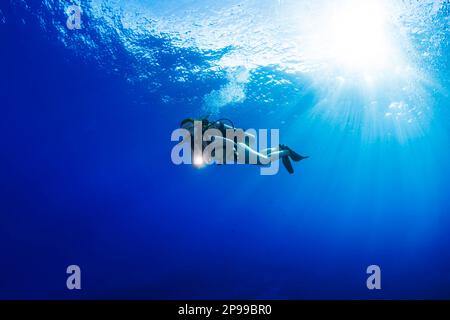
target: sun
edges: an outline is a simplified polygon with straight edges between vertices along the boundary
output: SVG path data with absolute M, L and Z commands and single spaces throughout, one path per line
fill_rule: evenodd
M 378 69 L 384 67 L 390 56 L 393 52 L 393 48 L 390 43 L 388 38 L 387 21 L 387 13 L 382 1 L 352 1 L 338 9 L 331 15 L 329 23 L 329 28 L 331 36 L 330 42 L 330 50 L 337 63 L 349 68 L 356 69 Z
M 368 74 L 382 71 L 394 65 L 399 58 L 396 48 L 395 32 L 392 28 L 389 4 L 383 0 L 346 0 L 332 2 L 324 8 L 311 38 L 314 39 L 306 50 L 311 52 L 313 57 L 345 73 L 357 73 Z

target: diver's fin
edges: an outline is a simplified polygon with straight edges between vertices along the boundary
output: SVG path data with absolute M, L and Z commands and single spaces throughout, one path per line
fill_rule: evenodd
M 293 161 L 297 162 L 310 158 L 309 156 L 302 156 L 296 153 L 291 151 L 290 155 L 289 155 Z
M 293 170 L 292 164 L 288 156 L 284 156 L 283 158 L 282 156 L 282 162 L 285 167 L 290 174 L 293 174 L 294 172 L 294 168 Z
M 309 156 L 307 156 L 305 157 L 300 155 L 288 147 L 284 145 L 280 145 L 280 150 L 285 150 L 289 151 L 289 155 L 288 155 L 293 161 L 298 162 L 309 158 Z

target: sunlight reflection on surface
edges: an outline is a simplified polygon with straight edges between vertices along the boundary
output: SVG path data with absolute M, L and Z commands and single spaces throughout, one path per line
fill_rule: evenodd
M 348 0 L 260 0 L 196 1 L 190 0 L 168 1 L 109 1 L 93 0 L 86 9 L 98 22 L 98 33 L 108 44 L 108 37 L 118 37 L 126 52 L 136 59 L 135 73 L 127 72 L 130 81 L 149 81 L 149 87 L 156 90 L 162 86 L 157 77 L 161 74 L 161 48 L 149 46 L 148 38 L 160 39 L 171 45 L 164 53 L 181 49 L 191 50 L 205 58 L 205 65 L 198 65 L 186 58 L 175 59 L 168 83 L 181 86 L 191 81 L 222 77 L 229 83 L 215 88 L 205 95 L 185 97 L 186 100 L 197 99 L 204 101 L 198 112 L 220 114 L 232 104 L 245 108 L 252 104 L 251 97 L 272 105 L 274 100 L 249 94 L 247 86 L 265 87 L 270 80 L 270 74 L 262 77 L 262 70 L 269 68 L 286 75 L 285 81 L 279 80 L 276 85 L 287 90 L 296 83 L 291 78 L 306 79 L 316 92 L 316 105 L 310 107 L 312 113 L 335 122 L 337 126 L 351 122 L 371 136 L 394 136 L 401 140 L 423 134 L 432 115 L 431 93 L 436 86 L 429 68 L 444 38 L 433 25 L 444 4 L 443 0 L 404 1 L 370 0 L 366 1 Z M 62 24 L 60 28 L 62 42 L 73 43 L 73 37 Z M 86 48 L 93 51 L 97 49 L 95 41 L 79 37 Z M 391 106 L 396 103 L 403 106 L 402 112 L 393 113 Z M 164 95 L 164 101 L 171 101 L 170 95 Z M 302 107 L 291 103 L 292 108 Z M 299 86 L 296 90 L 305 90 Z

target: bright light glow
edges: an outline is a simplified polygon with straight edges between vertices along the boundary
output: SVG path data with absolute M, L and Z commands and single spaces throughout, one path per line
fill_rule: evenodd
M 315 66 L 311 73 L 321 97 L 313 112 L 332 121 L 361 130 L 363 136 L 370 138 L 393 137 L 403 142 L 412 137 L 422 134 L 429 121 L 429 113 L 425 112 L 430 98 L 423 85 L 427 82 L 432 83 L 420 67 L 420 57 L 411 44 L 411 39 L 404 32 L 404 27 L 399 19 L 401 13 L 393 0 L 350 0 L 328 1 L 323 0 L 318 15 L 308 20 L 309 24 L 299 22 L 299 33 L 306 36 L 298 37 L 298 45 L 306 53 L 301 57 Z
M 348 3 L 341 8 L 336 10 L 331 16 L 329 27 L 332 35 L 330 48 L 338 63 L 342 64 L 348 67 L 356 68 L 371 69 L 383 67 L 388 59 L 392 49 L 387 38 L 386 22 L 387 14 L 383 1 L 352 1 Z
M 383 69 L 395 66 L 401 60 L 397 49 L 396 36 L 398 30 L 394 30 L 390 14 L 391 6 L 384 0 L 346 0 L 342 1 L 331 2 L 325 7 L 322 14 L 316 22 L 317 28 L 313 31 L 312 42 L 308 43 L 309 56 L 320 63 L 325 63 L 329 66 L 338 69 L 344 73 L 359 73 L 366 77 Z
M 203 168 L 206 164 L 201 154 L 197 155 L 194 155 L 194 159 L 193 164 L 196 168 Z

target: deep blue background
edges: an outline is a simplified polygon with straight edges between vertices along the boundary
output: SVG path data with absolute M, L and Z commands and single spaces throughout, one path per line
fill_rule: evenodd
M 110 72 L 93 59 L 85 59 L 64 47 L 50 28 L 45 33 L 31 12 L 1 4 L 7 22 L 0 25 L 0 167 L 0 298 L 346 298 L 450 298 L 450 228 L 448 192 L 449 170 L 449 127 L 448 100 L 443 92 L 435 93 L 436 108 L 426 133 L 405 144 L 390 139 L 364 143 L 358 131 L 342 129 L 325 120 L 307 118 L 305 114 L 316 98 L 316 93 L 308 91 L 296 98 L 300 107 L 294 110 L 279 109 L 268 110 L 256 104 L 242 108 L 234 107 L 223 113 L 244 127 L 280 127 L 283 140 L 313 158 L 298 166 L 296 176 L 289 176 L 284 172 L 274 177 L 261 177 L 257 168 L 233 166 L 212 167 L 199 171 L 187 166 L 175 167 L 170 160 L 170 135 L 181 119 L 199 113 L 198 100 L 186 104 L 161 102 L 161 95 L 186 96 L 195 91 L 200 97 L 226 81 L 219 76 L 199 84 L 171 87 L 163 73 L 158 80 L 164 86 L 159 90 L 149 90 L 147 85 L 126 81 L 131 58 L 117 48 L 112 48 L 120 72 Z M 77 263 L 82 269 L 82 292 L 70 292 L 65 287 L 65 267 Z M 366 290 L 366 267 L 372 264 L 380 265 L 383 273 L 381 293 Z M 180 52 L 173 52 L 160 59 L 170 65 Z M 202 57 L 185 51 L 184 57 L 201 64 Z M 165 47 L 164 40 L 151 40 L 148 45 Z M 442 85 L 447 85 L 448 70 L 442 69 Z M 444 67 L 449 57 L 443 56 L 441 62 Z

